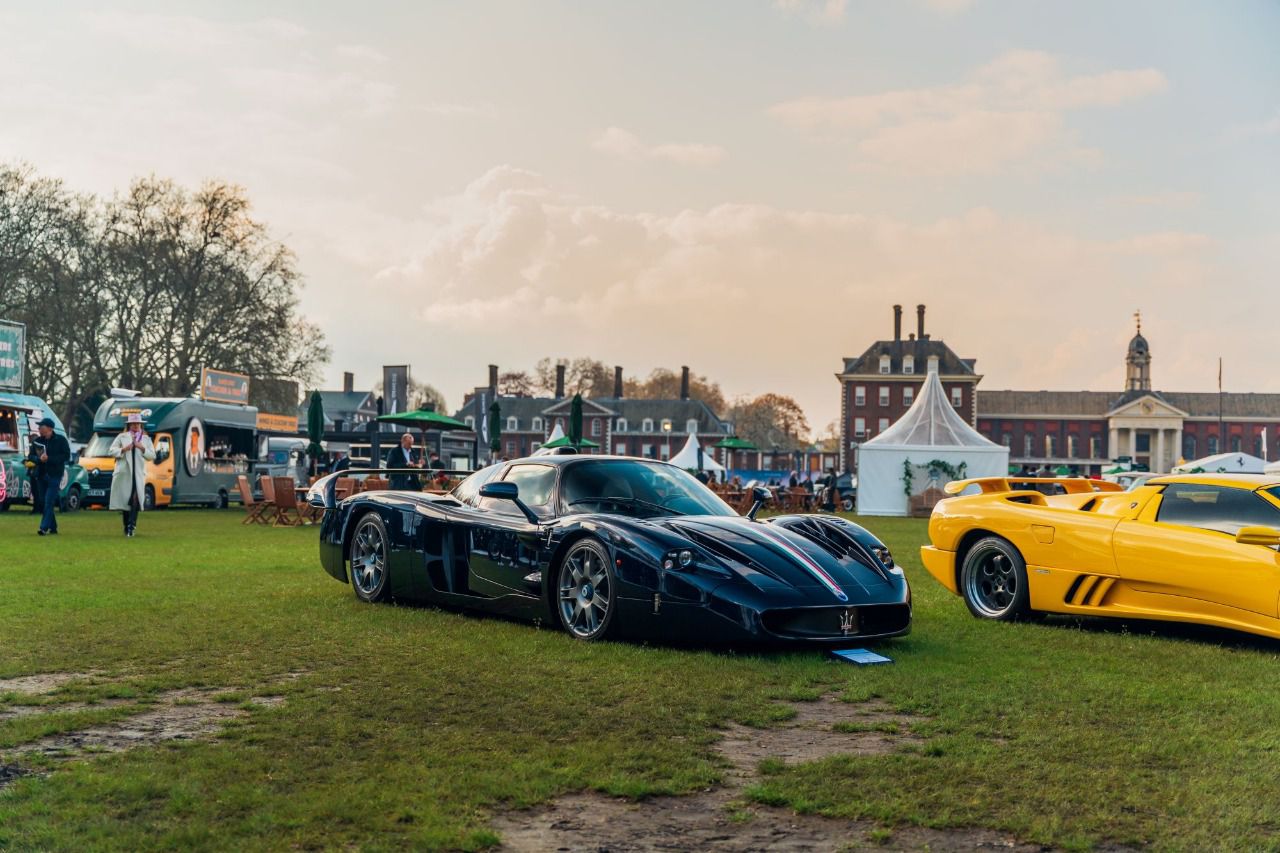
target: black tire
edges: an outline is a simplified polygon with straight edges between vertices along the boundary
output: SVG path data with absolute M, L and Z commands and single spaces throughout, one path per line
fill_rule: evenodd
M 593 539 L 583 539 L 570 546 L 557 567 L 553 592 L 556 598 L 555 607 L 562 628 L 575 639 L 591 642 L 605 639 L 613 633 L 617 606 L 617 584 L 612 562 L 603 546 Z
M 390 551 L 387 533 L 381 517 L 375 512 L 369 512 L 359 519 L 352 534 L 348 552 L 350 563 L 350 578 L 353 590 L 358 598 L 369 603 L 383 602 L 389 598 L 389 563 Z
M 153 486 L 147 483 L 144 490 L 143 509 L 145 511 L 152 511 L 156 508 L 155 493 Z
M 960 591 L 970 611 L 975 617 L 1000 621 L 1014 621 L 1028 618 L 1033 615 L 1029 605 L 1029 594 L 1025 561 L 1016 548 L 1008 541 L 999 537 L 991 536 L 978 541 L 967 551 L 960 575 Z
M 66 497 L 63 502 L 62 509 L 65 512 L 77 512 L 81 507 L 81 492 L 79 486 L 72 486 L 69 490 Z
M 213 508 L 226 510 L 229 505 L 229 495 L 225 489 L 220 489 L 218 493 L 218 497 Z
M 841 503 L 841 507 L 844 512 L 853 512 L 855 507 L 855 502 L 853 498 L 849 497 L 843 497 Z

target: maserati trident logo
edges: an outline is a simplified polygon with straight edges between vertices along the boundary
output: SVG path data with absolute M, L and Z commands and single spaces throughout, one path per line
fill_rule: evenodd
M 840 620 L 840 628 L 842 635 L 847 636 L 851 634 L 855 629 L 855 612 L 851 609 L 845 609 L 842 614 Z

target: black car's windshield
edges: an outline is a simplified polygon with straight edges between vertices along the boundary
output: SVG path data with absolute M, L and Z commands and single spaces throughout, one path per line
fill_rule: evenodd
M 561 500 L 569 511 L 608 512 L 646 517 L 664 514 L 707 515 L 737 515 L 734 511 L 712 492 L 683 470 L 664 464 L 628 459 L 608 459 L 604 460 L 581 460 L 567 464 L 562 476 Z

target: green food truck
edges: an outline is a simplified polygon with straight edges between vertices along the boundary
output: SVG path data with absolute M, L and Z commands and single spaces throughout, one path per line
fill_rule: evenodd
M 32 503 L 32 489 L 30 471 L 26 462 L 37 423 L 47 417 L 56 422 L 55 431 L 65 437 L 66 433 L 59 419 L 43 399 L 34 396 L 0 391 L 0 511 L 7 511 L 14 503 Z M 63 511 L 73 511 L 79 508 L 88 491 L 88 480 L 86 472 L 80 465 L 72 463 L 67 466 L 60 484 L 60 506 Z
M 124 430 L 127 416 L 141 414 L 146 432 L 152 438 L 156 451 L 155 461 L 146 464 L 145 509 L 180 504 L 193 504 L 225 508 L 232 499 L 239 500 L 236 477 L 249 474 L 257 454 L 257 409 L 252 406 L 208 401 L 197 398 L 146 398 L 138 396 L 113 396 L 100 406 L 94 418 L 94 434 L 83 453 L 81 463 L 89 473 L 85 504 L 105 507 L 109 502 L 115 461 L 109 451 L 113 440 Z

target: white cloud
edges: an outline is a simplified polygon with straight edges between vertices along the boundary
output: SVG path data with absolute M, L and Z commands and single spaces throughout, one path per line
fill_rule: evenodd
M 1094 240 L 982 209 L 921 224 L 885 216 L 793 210 L 758 204 L 725 204 L 666 215 L 622 211 L 581 200 L 528 171 L 505 166 L 493 169 L 453 196 L 431 200 L 420 220 L 398 234 L 417 234 L 403 257 L 380 273 L 366 293 L 371 304 L 422 305 L 422 310 L 392 317 L 383 331 L 390 340 L 426 338 L 436 352 L 464 346 L 478 365 L 487 359 L 518 367 L 565 346 L 637 370 L 696 358 L 697 369 L 721 380 L 731 394 L 779 389 L 795 395 L 819 424 L 832 418 L 837 403 L 830 371 L 886 330 L 893 302 L 929 304 L 928 328 L 996 374 L 991 387 L 1070 387 L 1083 377 L 1110 372 L 1117 389 L 1122 352 L 1102 348 L 1081 352 L 1054 364 L 1008 358 L 1007 338 L 992 332 L 1042 326 L 1036 316 L 1063 330 L 1127 324 L 1137 293 L 1163 293 L 1165 305 L 1148 311 L 1175 335 L 1199 322 L 1197 314 L 1213 301 L 1215 243 L 1199 233 L 1169 232 Z M 771 351 L 768 362 L 743 358 L 740 346 L 706 346 L 710 322 L 718 342 L 774 333 L 790 340 L 802 330 L 805 346 Z M 477 327 L 486 330 L 483 346 L 473 336 Z
M 813 23 L 823 25 L 831 25 L 839 23 L 844 19 L 847 4 L 847 0 L 772 0 L 775 8 L 789 15 L 799 15 Z
M 726 152 L 721 146 L 697 143 L 668 143 L 656 145 L 646 145 L 635 134 L 618 127 L 609 127 L 596 136 L 592 143 L 594 150 L 631 160 L 660 159 L 687 165 L 704 166 L 713 165 L 722 160 Z
M 974 4 L 975 0 L 923 0 L 925 6 L 933 11 L 943 14 L 950 15 L 958 14 L 969 10 Z
M 978 68 L 959 84 L 842 97 L 806 96 L 775 104 L 768 111 L 775 119 L 793 128 L 812 133 L 852 137 L 858 166 L 914 175 L 992 173 L 1008 168 L 1046 168 L 1068 163 L 1091 163 L 1099 160 L 1099 151 L 1080 145 L 1065 118 L 1070 111 L 1115 106 L 1161 92 L 1168 86 L 1163 74 L 1154 69 L 1116 70 L 1097 74 L 1067 75 L 1056 56 L 1037 51 L 1011 51 Z

